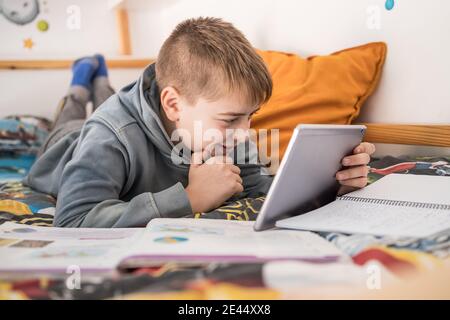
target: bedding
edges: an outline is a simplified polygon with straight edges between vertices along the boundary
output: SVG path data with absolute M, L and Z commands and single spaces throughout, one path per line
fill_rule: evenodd
M 21 183 L 21 179 L 25 176 L 36 158 L 36 154 L 43 143 L 49 131 L 51 125 L 50 121 L 43 118 L 28 116 L 12 116 L 4 119 L 0 119 L 0 223 L 8 221 L 38 225 L 51 226 L 56 202 L 53 197 L 32 190 L 26 187 Z
M 1 135 L 0 148 L 0 223 L 12 221 L 24 224 L 44 226 L 52 226 L 56 200 L 51 196 L 37 192 L 23 185 L 20 181 L 26 174 L 34 161 L 36 152 L 44 140 L 50 126 L 48 120 L 30 117 L 11 117 L 0 121 L 0 129 Z M 448 234 L 421 240 L 413 239 L 404 239 L 400 240 L 364 235 L 348 235 L 333 233 L 321 233 L 321 235 L 338 246 L 353 257 L 369 246 L 382 245 L 389 247 L 403 249 L 409 249 L 432 253 L 440 257 L 445 257 L 450 254 L 450 232 Z M 369 184 L 390 173 L 415 174 L 450 176 L 450 157 L 429 157 L 399 158 L 387 156 L 381 159 L 375 159 L 370 163 L 371 171 L 369 175 Z M 191 218 L 214 219 L 243 220 L 250 221 L 255 220 L 265 198 L 259 197 L 257 198 L 250 198 L 228 203 L 210 212 L 193 214 Z
M 210 271 L 210 266 L 201 265 L 186 267 L 169 264 L 159 268 L 143 268 L 128 271 L 118 278 L 100 282 L 87 283 L 84 290 L 68 290 L 64 284 L 64 280 L 44 280 L 0 282 L 0 286 L 6 287 L 10 289 L 0 293 L 0 298 L 29 298 L 33 299 L 70 298 L 79 299 L 94 298 L 98 299 L 112 297 L 113 293 L 134 297 L 133 292 L 150 288 L 153 293 L 147 293 L 146 298 L 205 298 L 217 293 L 233 298 L 245 297 L 249 293 L 260 297 L 277 298 L 277 293 L 262 286 L 262 264 L 253 264 L 245 266 L 233 265 L 218 265 Z M 6 221 L 12 221 L 23 224 L 45 226 L 52 226 L 56 200 L 52 197 L 27 188 L 20 181 L 26 174 L 35 159 L 37 150 L 44 139 L 50 123 L 42 119 L 30 117 L 12 117 L 0 121 L 0 224 Z M 351 256 L 355 264 L 361 265 L 376 260 L 393 273 L 401 276 L 406 272 L 425 270 L 441 267 L 450 257 L 450 232 L 425 239 L 394 239 L 364 235 L 350 235 L 334 233 L 318 233 Z M 369 176 L 370 184 L 389 173 L 437 175 L 450 177 L 450 157 L 425 157 L 403 158 L 389 156 L 379 159 L 373 159 Z M 206 219 L 255 220 L 265 198 L 260 197 L 252 199 L 244 199 L 226 204 L 208 213 L 194 214 L 191 218 Z M 192 289 L 190 282 L 192 274 L 206 283 L 203 287 Z

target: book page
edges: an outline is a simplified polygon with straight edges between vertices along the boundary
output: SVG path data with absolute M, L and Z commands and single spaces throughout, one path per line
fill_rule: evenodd
M 0 238 L 15 238 L 35 240 L 114 240 L 125 239 L 133 236 L 145 228 L 117 228 L 113 229 L 105 228 L 70 228 L 48 227 L 33 226 L 15 223 L 13 222 L 6 222 L 0 225 Z
M 45 273 L 65 273 L 72 267 L 79 268 L 80 272 L 86 272 L 93 273 L 104 272 L 108 273 L 113 271 L 128 249 L 145 228 L 121 229 L 89 228 L 55 228 L 31 226 L 9 222 L 0 225 L 0 273 L 20 273 L 33 271 Z
M 182 259 L 189 259 L 205 261 L 249 261 L 261 259 L 323 259 L 340 257 L 344 254 L 332 244 L 314 233 L 275 229 L 256 233 L 253 229 L 254 222 L 201 219 L 179 219 L 154 219 L 148 224 L 147 229 L 130 253 L 130 256 L 156 259 L 161 258 Z

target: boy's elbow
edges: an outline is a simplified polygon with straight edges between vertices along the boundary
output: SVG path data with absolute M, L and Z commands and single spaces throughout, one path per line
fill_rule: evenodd
M 71 213 L 64 211 L 60 210 L 59 211 L 57 207 L 55 214 L 53 224 L 54 227 L 73 228 L 79 228 L 83 222 L 84 218 L 85 218 L 85 214 L 79 213 Z

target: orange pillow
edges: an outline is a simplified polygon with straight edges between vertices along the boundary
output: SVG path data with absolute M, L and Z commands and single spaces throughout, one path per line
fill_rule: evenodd
M 274 86 L 272 98 L 253 117 L 251 126 L 255 129 L 279 129 L 280 160 L 285 151 L 294 128 L 298 123 L 343 124 L 350 124 L 358 115 L 363 104 L 376 87 L 379 81 L 387 50 L 386 43 L 376 42 L 357 47 L 344 50 L 325 56 L 313 56 L 305 59 L 295 54 L 271 51 L 257 51 L 266 63 L 272 76 Z M 268 152 L 270 156 L 270 146 Z

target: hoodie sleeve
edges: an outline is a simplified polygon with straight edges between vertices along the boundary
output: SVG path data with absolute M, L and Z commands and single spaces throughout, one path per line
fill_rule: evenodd
M 54 225 L 60 227 L 129 227 L 145 226 L 152 218 L 167 217 L 179 217 L 192 214 L 190 203 L 184 188 L 180 182 L 166 189 L 155 193 L 146 192 L 136 196 L 127 202 L 120 200 L 120 195 L 127 182 L 127 176 L 129 161 L 126 150 L 116 135 L 105 126 L 97 123 L 93 125 L 85 125 L 71 159 L 64 168 L 59 186 Z
M 273 180 L 273 176 L 269 175 L 265 167 L 260 164 L 258 154 L 258 149 L 255 143 L 251 142 L 247 142 L 238 146 L 237 155 L 236 159 L 238 160 L 237 165 L 241 170 L 241 176 L 243 183 L 244 190 L 240 198 L 248 197 L 253 198 L 266 195 L 268 192 Z M 240 148 L 246 148 L 244 149 L 238 149 Z

